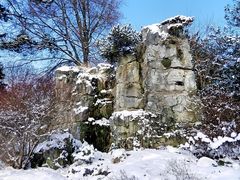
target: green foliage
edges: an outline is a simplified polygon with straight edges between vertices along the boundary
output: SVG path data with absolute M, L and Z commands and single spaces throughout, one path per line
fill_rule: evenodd
M 99 43 L 99 48 L 102 56 L 107 59 L 110 63 L 114 63 L 118 61 L 120 56 L 124 56 L 130 54 L 136 54 L 136 49 L 138 44 L 140 43 L 141 39 L 140 35 L 131 27 L 131 25 L 122 26 L 116 25 L 118 26 L 113 27 L 106 39 L 102 39 Z

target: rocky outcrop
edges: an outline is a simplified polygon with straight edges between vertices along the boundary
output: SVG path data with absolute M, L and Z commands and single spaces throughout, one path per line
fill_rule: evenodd
M 56 121 L 54 129 L 68 129 L 73 134 L 75 138 L 87 140 L 97 148 L 100 150 L 106 150 L 110 143 L 110 130 L 109 123 L 106 122 L 113 112 L 113 96 L 112 89 L 115 85 L 115 74 L 114 67 L 108 64 L 100 64 L 96 67 L 91 68 L 81 67 L 70 67 L 66 66 L 56 69 L 56 87 L 58 103 L 58 117 L 56 117 Z M 92 129 L 91 133 L 90 134 L 89 129 Z
M 167 140 L 163 137 L 166 132 L 170 132 L 180 127 L 189 126 L 200 118 L 197 103 L 198 99 L 195 95 L 196 91 L 196 84 L 189 44 L 187 39 L 184 34 L 184 27 L 188 25 L 193 21 L 191 17 L 177 16 L 161 23 L 145 27 L 141 30 L 142 38 L 142 44 L 138 55 L 127 55 L 120 58 L 115 72 L 113 66 L 101 64 L 93 68 L 88 68 L 78 67 L 70 68 L 62 67 L 56 71 L 57 81 L 57 92 L 59 99 L 59 113 L 61 116 L 58 120 L 58 125 L 63 128 L 70 128 L 76 136 L 87 140 L 102 149 L 106 150 L 109 146 L 111 133 L 114 146 L 130 149 L 137 147 L 156 147 L 162 144 L 168 144 Z M 180 140 L 175 138 L 170 144 L 175 144 Z
M 142 29 L 143 42 L 146 48 L 144 55 L 143 54 L 142 71 L 143 83 L 146 101 L 146 110 L 156 114 L 166 114 L 162 117 L 170 117 L 179 122 L 193 122 L 197 120 L 197 114 L 192 96 L 194 95 L 197 88 L 194 74 L 189 44 L 187 39 L 183 33 L 183 26 L 192 22 L 192 18 L 177 16 L 177 17 L 167 20 L 158 25 L 148 26 Z
M 182 16 L 177 16 L 161 23 L 142 28 L 142 48 L 143 54 L 137 58 L 133 56 L 122 57 L 117 68 L 116 99 L 115 110 L 119 111 L 117 117 L 115 113 L 111 118 L 111 122 L 114 141 L 118 147 L 133 148 L 136 141 L 139 142 L 139 146 L 144 147 L 155 147 L 165 143 L 162 142 L 164 132 L 171 131 L 178 125 L 183 126 L 196 122 L 199 118 L 198 106 L 197 99 L 195 95 L 196 91 L 196 83 L 193 69 L 192 58 L 190 52 L 190 47 L 187 39 L 184 34 L 184 27 L 192 22 L 192 18 Z M 134 113 L 138 109 L 144 109 L 143 113 Z M 123 110 L 129 110 L 131 115 L 127 115 Z M 149 133 L 140 129 L 147 128 Z M 152 115 L 146 117 L 146 114 Z M 135 114 L 134 118 L 131 114 Z

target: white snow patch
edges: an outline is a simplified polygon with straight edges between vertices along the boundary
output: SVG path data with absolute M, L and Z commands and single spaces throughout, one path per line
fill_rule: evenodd
M 110 121 L 108 119 L 104 118 L 97 120 L 93 119 L 95 118 L 90 117 L 89 119 L 88 117 L 88 122 L 90 122 L 94 125 L 105 126 L 110 126 Z
M 149 25 L 142 28 L 145 29 L 147 29 L 151 32 L 149 33 L 156 34 L 156 32 L 159 36 L 160 37 L 163 39 L 166 39 L 169 35 L 167 32 L 160 28 L 162 26 L 159 24 L 151 24 L 153 25 Z M 144 39 L 147 37 L 143 38 Z
M 210 167 L 215 166 L 216 167 L 217 166 L 217 162 L 212 159 L 211 159 L 207 157 L 203 157 L 199 159 L 197 163 L 198 166 L 201 167 Z
M 57 67 L 56 71 L 66 72 L 71 71 L 75 72 L 79 72 L 80 70 L 78 66 L 63 66 L 58 68 Z
M 80 147 L 81 146 L 81 142 L 73 138 L 72 134 L 71 134 L 67 132 L 63 133 L 55 133 L 50 136 L 48 140 L 38 144 L 36 148 L 34 149 L 34 153 L 37 153 L 42 151 L 46 151 L 52 148 L 59 148 L 59 149 L 63 148 L 65 144 L 64 140 L 70 138 L 68 139 L 72 139 L 74 144 L 76 147 Z
M 18 170 L 11 168 L 7 168 L 5 169 L 0 171 L 0 179 L 3 180 L 67 180 L 67 178 L 58 173 L 58 172 L 48 168 L 42 168 L 26 170 Z
M 150 25 L 144 27 L 144 30 L 146 28 L 150 29 L 150 31 L 154 34 L 155 33 L 159 33 L 160 31 L 160 26 L 162 26 L 158 23 Z
M 110 126 L 110 121 L 108 120 L 109 119 L 103 118 L 99 120 L 95 120 L 92 124 L 94 125 L 97 124 L 95 125 L 106 126 Z
M 97 66 L 100 71 L 104 69 L 105 71 L 105 69 L 109 69 L 113 67 L 113 65 L 106 63 L 99 63 Z
M 128 178 L 134 177 L 140 180 L 150 180 L 169 179 L 171 176 L 170 180 L 181 178 L 184 173 L 188 173 L 194 177 L 201 179 L 216 180 L 223 180 L 227 179 L 236 180 L 240 179 L 240 168 L 237 161 L 232 163 L 231 167 L 223 166 L 218 166 L 215 161 L 206 157 L 200 158 L 199 160 L 188 152 L 176 148 L 170 147 L 163 149 L 147 149 L 135 151 L 126 151 L 123 149 L 119 149 L 113 150 L 109 153 L 104 153 L 97 151 L 91 146 L 85 143 L 84 143 L 74 155 L 74 163 L 68 167 L 55 171 L 45 168 L 41 168 L 30 170 L 15 170 L 11 168 L 7 168 L 3 170 L 0 170 L 0 179 L 7 180 L 16 180 L 21 179 L 28 180 L 32 179 L 37 180 L 49 179 L 54 180 L 60 180 L 67 179 L 71 180 L 88 179 L 94 180 L 101 179 L 103 180 L 120 178 L 124 171 Z M 180 168 L 180 171 L 173 172 L 174 168 Z M 113 161 L 113 158 L 119 158 L 121 161 Z
M 209 146 L 213 149 L 216 149 L 224 143 L 227 142 L 234 142 L 235 140 L 235 139 L 228 137 L 223 137 L 219 136 L 218 138 L 215 138 L 214 137 L 213 142 L 211 142 Z
M 113 159 L 114 159 L 118 158 L 119 160 L 124 159 L 125 159 L 127 155 L 126 154 L 126 150 L 124 149 L 114 149 L 116 150 L 112 150 L 110 153 Z
M 80 106 L 77 108 L 72 109 L 74 110 L 75 114 L 79 114 L 84 112 L 88 110 L 89 108 L 88 107 Z
M 112 104 L 112 100 L 108 98 L 105 98 L 101 99 L 97 99 L 97 102 L 96 100 L 95 106 L 100 105 L 98 104 L 104 105 L 108 104 Z
M 180 24 L 182 25 L 186 23 L 191 22 L 194 20 L 194 17 L 190 17 L 181 15 L 178 15 L 167 19 L 160 23 L 161 24 Z
M 195 140 L 199 140 L 200 139 L 204 142 L 211 143 L 211 140 L 207 137 L 208 136 L 202 133 L 203 132 L 198 132 L 196 136 L 194 138 Z
M 237 134 L 236 132 L 232 132 L 231 135 L 232 138 L 234 138 L 238 135 Z
M 123 120 L 126 118 L 124 117 L 130 117 L 135 118 L 143 116 L 150 115 L 153 117 L 156 117 L 156 115 L 155 115 L 150 112 L 145 111 L 141 109 L 134 111 L 130 111 L 126 110 L 114 112 L 112 116 L 119 117 Z
M 229 137 L 223 136 L 225 137 L 218 136 L 217 138 L 213 138 L 213 140 L 212 140 L 206 135 L 201 132 L 198 132 L 196 136 L 192 137 L 196 140 L 202 140 L 200 141 L 208 143 L 208 146 L 212 149 L 216 149 L 226 142 L 235 142 L 240 140 L 240 133 L 238 134 L 234 133 L 236 132 L 231 133 L 231 137 Z

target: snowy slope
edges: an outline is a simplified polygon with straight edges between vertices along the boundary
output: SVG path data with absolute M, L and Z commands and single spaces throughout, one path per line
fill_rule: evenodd
M 157 150 L 153 149 L 149 149 L 134 151 L 126 151 L 122 149 L 113 150 L 111 153 L 102 153 L 98 151 L 92 151 L 91 146 L 86 146 L 85 152 L 89 152 L 88 156 L 84 158 L 79 154 L 74 164 L 69 167 L 55 171 L 47 168 L 41 168 L 29 170 L 15 170 L 11 168 L 6 168 L 0 171 L 0 180 L 27 180 L 31 179 L 38 180 L 48 179 L 57 180 L 69 179 L 73 180 L 88 179 L 92 180 L 103 179 L 121 179 L 120 176 L 124 179 L 129 178 L 143 180 L 155 180 L 168 179 L 172 180 L 177 179 L 198 179 L 221 180 L 229 179 L 230 180 L 240 179 L 240 169 L 239 162 L 229 162 L 228 166 L 218 166 L 215 161 L 206 157 L 199 158 L 199 160 L 189 153 L 189 152 L 170 147 Z

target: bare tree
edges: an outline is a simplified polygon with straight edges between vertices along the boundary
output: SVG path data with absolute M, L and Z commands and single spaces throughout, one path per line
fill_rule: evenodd
M 41 138 L 48 132 L 48 129 L 53 118 L 53 114 L 55 110 L 54 102 L 54 96 L 53 83 L 51 79 L 43 78 L 37 78 L 30 73 L 26 70 L 22 76 L 25 77 L 20 81 L 18 81 L 17 78 L 11 80 L 11 84 L 7 87 L 5 91 L 0 91 L 0 151 L 1 149 L 0 159 L 6 163 L 16 168 L 26 168 L 29 162 L 29 159 L 32 154 L 35 147 L 38 143 Z M 12 77 L 18 74 L 13 71 L 10 73 L 13 73 Z
M 36 49 L 48 48 L 55 51 L 61 52 L 62 56 L 54 58 L 59 58 L 65 62 L 72 62 L 79 65 L 83 63 L 86 65 L 93 60 L 96 55 L 96 40 L 102 36 L 108 30 L 120 19 L 120 13 L 119 11 L 121 0 L 51 0 L 47 1 L 39 0 L 33 0 L 17 1 L 18 3 L 12 0 L 6 0 L 11 10 L 10 15 L 16 19 L 16 24 L 21 28 L 20 41 L 16 38 L 14 42 L 17 42 L 17 46 L 24 41 L 33 47 L 38 48 Z M 8 43 L 3 44 L 7 47 Z

